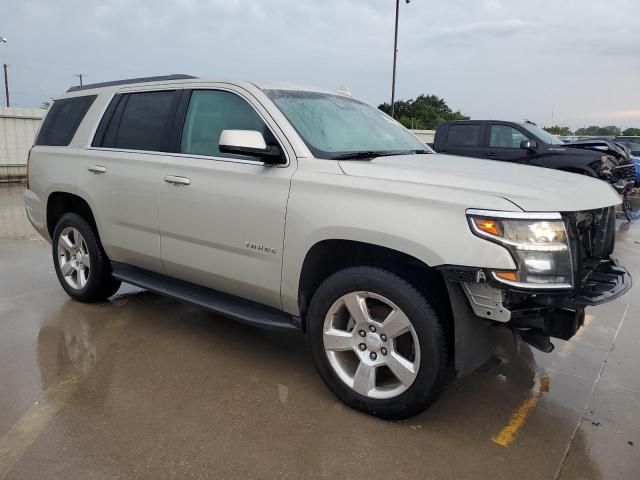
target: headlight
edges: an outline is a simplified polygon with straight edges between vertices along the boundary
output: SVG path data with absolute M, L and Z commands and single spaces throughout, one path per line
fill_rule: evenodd
M 502 245 L 510 251 L 516 265 L 516 271 L 492 271 L 494 279 L 506 284 L 527 289 L 560 289 L 573 288 L 573 273 L 569 244 L 565 225 L 559 213 L 527 213 L 468 210 L 467 214 L 470 226 L 475 235 Z

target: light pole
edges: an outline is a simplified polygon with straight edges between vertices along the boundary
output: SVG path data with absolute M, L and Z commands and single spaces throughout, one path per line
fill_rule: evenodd
M 399 8 L 400 0 L 396 0 L 395 26 L 394 52 L 393 61 L 392 91 L 391 98 L 391 116 L 394 117 L 395 107 L 395 90 L 396 70 L 397 54 L 398 50 L 397 46 L 398 40 L 398 28 L 399 12 Z M 410 0 L 405 0 L 408 5 L 410 2 Z
M 5 62 L 5 64 L 3 64 L 4 78 L 5 87 L 6 105 L 8 107 L 10 106 L 9 93 L 8 78 L 8 74 L 7 70 L 8 66 Z M 5 37 L 0 36 L 0 43 L 7 43 L 7 38 Z

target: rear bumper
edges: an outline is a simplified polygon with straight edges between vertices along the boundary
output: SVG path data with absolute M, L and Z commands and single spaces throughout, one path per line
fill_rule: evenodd
M 47 230 L 44 202 L 33 190 L 25 189 L 24 196 L 25 209 L 28 219 L 37 232 L 48 241 L 51 241 L 48 230 Z

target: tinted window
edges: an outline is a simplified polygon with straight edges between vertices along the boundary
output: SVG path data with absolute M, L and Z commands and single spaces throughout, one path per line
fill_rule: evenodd
M 520 144 L 522 140 L 527 140 L 528 138 L 520 131 L 512 127 L 504 125 L 491 125 L 491 132 L 490 147 L 499 148 L 520 148 Z
M 169 126 L 176 97 L 176 91 L 155 91 L 129 94 L 123 107 L 122 114 L 115 136 L 114 147 L 128 149 L 152 151 L 165 151 L 167 143 Z M 118 115 L 114 115 L 111 122 L 117 121 Z M 113 130 L 111 124 L 106 132 Z
M 92 95 L 58 100 L 53 103 L 44 121 L 37 138 L 36 145 L 66 146 L 69 145 L 77 129 L 90 106 L 96 98 L 96 95 Z
M 192 154 L 223 157 L 242 158 L 238 156 L 219 152 L 219 141 L 222 131 L 226 129 L 255 130 L 260 131 L 265 137 L 267 144 L 273 144 L 273 138 L 266 125 L 257 113 L 244 99 L 230 92 L 210 90 L 197 90 L 192 93 L 182 133 L 180 152 Z
M 468 147 L 481 146 L 482 142 L 481 134 L 482 130 L 482 126 L 479 124 L 453 124 L 449 126 L 449 131 L 447 137 L 447 144 L 454 146 Z

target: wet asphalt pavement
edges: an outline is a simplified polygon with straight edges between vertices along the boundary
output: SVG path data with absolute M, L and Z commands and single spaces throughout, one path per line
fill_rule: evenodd
M 71 301 L 57 283 L 48 244 L 36 235 L 24 216 L 21 186 L 0 186 L 0 479 L 215 478 L 264 479 L 276 478 L 451 479 L 640 479 L 640 286 L 612 303 L 589 309 L 585 327 L 570 342 L 554 341 L 557 349 L 550 354 L 505 345 L 502 364 L 457 380 L 428 412 L 403 423 L 382 421 L 347 409 L 331 394 L 315 371 L 304 337 L 260 330 L 221 318 L 199 308 L 125 285 L 109 302 L 89 305 Z M 640 221 L 619 226 L 616 256 L 640 280 Z

